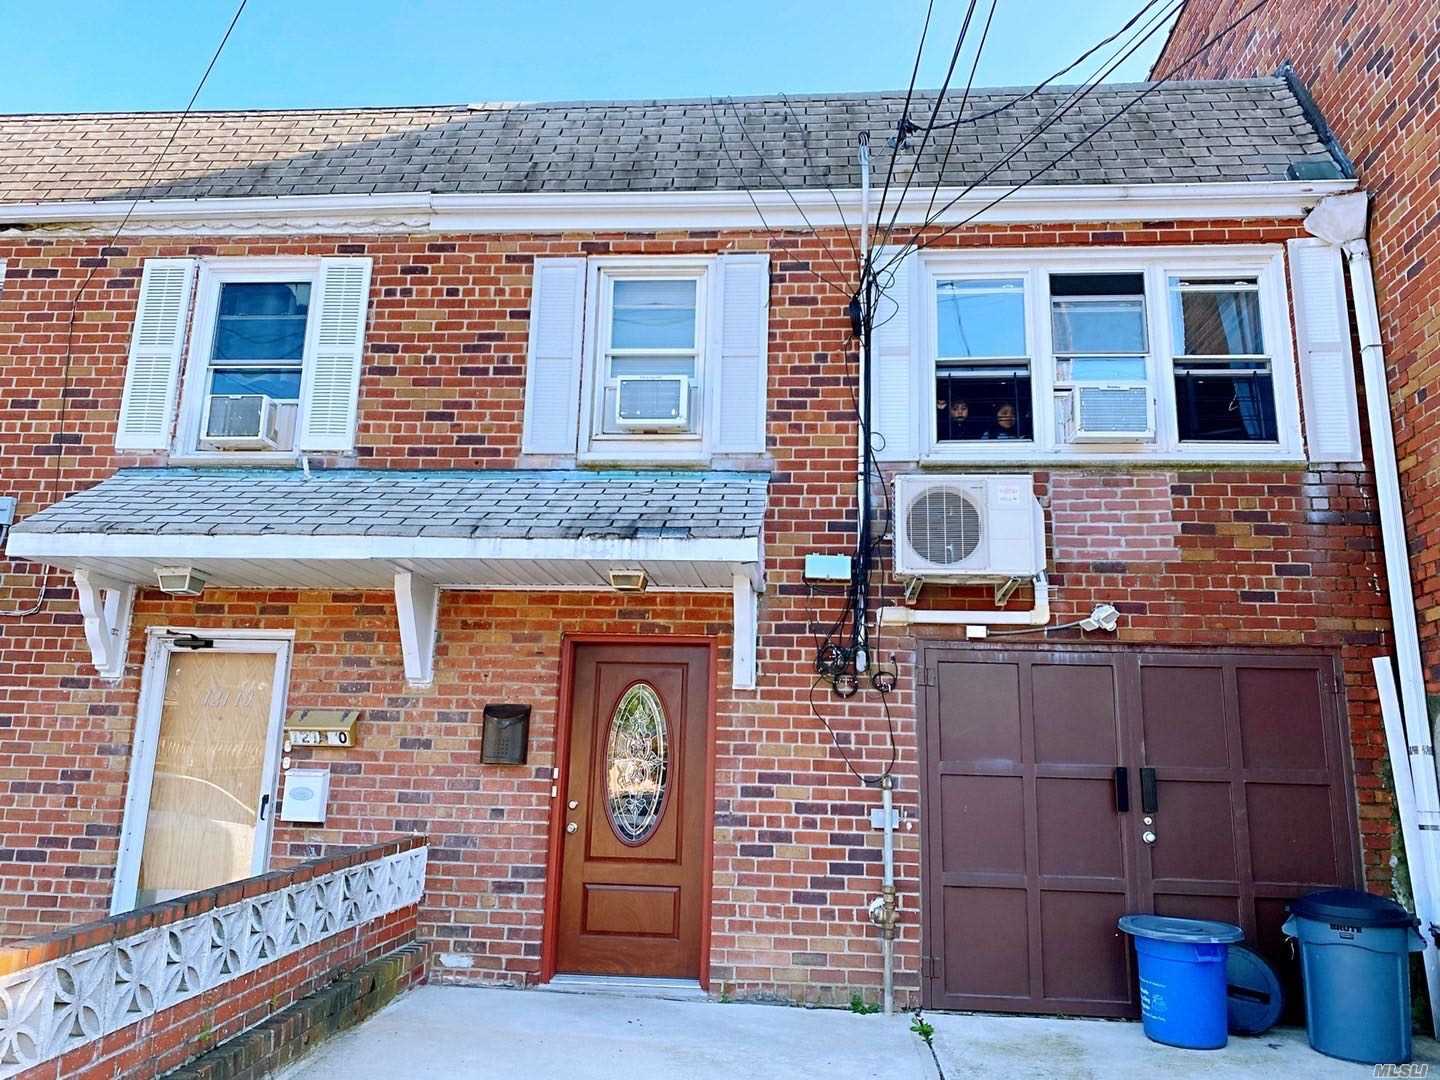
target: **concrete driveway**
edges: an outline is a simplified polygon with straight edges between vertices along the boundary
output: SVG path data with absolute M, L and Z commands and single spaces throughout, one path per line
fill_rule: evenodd
M 720 1077 L 736 1080 L 948 1080 L 984 1076 L 1044 1076 L 1047 1080 L 1229 1078 L 1270 1076 L 1369 1077 L 1372 1069 L 1328 1059 L 1309 1050 L 1302 1032 L 1287 1029 L 1260 1039 L 1232 1039 L 1229 1048 L 1216 1052 L 1179 1051 L 1146 1041 L 1138 1024 L 953 1014 L 928 1014 L 935 1031 L 935 1054 L 909 1030 L 911 1017 L 857 1016 L 846 1011 L 612 997 L 532 991 L 424 986 L 402 997 L 367 1022 L 335 1038 L 281 1074 L 284 1080 L 391 1080 L 414 1077 L 526 1080 L 685 1080 Z M 1435 1043 L 1419 1045 L 1417 1059 L 1440 1063 Z

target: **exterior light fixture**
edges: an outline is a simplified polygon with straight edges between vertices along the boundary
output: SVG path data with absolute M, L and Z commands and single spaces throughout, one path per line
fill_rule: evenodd
M 205 578 L 192 567 L 184 566 L 182 567 L 165 567 L 157 568 L 156 575 L 159 589 L 168 595 L 192 597 L 201 595 L 206 583 Z
M 611 569 L 608 575 L 611 586 L 616 591 L 629 593 L 645 591 L 647 583 L 647 573 L 643 570 Z
M 1116 608 L 1108 604 L 1099 604 L 1092 611 L 1090 615 L 1079 622 L 1080 628 L 1087 631 L 1102 630 L 1108 632 L 1114 632 L 1117 627 L 1119 614 Z

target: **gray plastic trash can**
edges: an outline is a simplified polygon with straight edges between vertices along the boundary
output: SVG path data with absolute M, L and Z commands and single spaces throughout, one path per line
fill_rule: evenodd
M 1412 1055 L 1409 953 L 1424 950 L 1424 941 L 1416 929 L 1419 921 L 1396 902 L 1354 890 L 1337 889 L 1314 893 L 1293 902 L 1283 932 L 1299 940 L 1309 1043 L 1313 1049 L 1330 1056 L 1370 1064 L 1408 1063 Z

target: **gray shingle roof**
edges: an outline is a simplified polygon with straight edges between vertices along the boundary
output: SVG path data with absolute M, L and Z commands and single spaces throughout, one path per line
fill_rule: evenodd
M 761 535 L 769 474 L 761 472 L 510 470 L 448 470 L 410 471 L 371 469 L 312 471 L 216 467 L 199 469 L 128 468 L 17 523 L 14 533 L 77 533 L 219 535 L 346 535 L 499 538 L 747 538 Z
M 871 131 L 878 167 L 886 169 L 891 151 L 884 145 L 902 113 L 903 93 L 881 92 L 789 97 L 320 110 L 203 112 L 188 116 L 149 184 L 145 181 L 177 123 L 173 112 L 0 116 L 0 203 L 136 197 L 236 197 L 384 192 L 459 193 L 699 190 L 794 187 L 855 187 L 857 134 Z M 1295 97 L 1279 78 L 1176 83 L 1161 87 L 1042 179 L 1045 184 L 1283 180 L 1289 162 L 1326 153 Z M 960 129 L 944 180 L 955 186 L 975 181 L 1021 143 L 1066 98 L 1069 88 L 1051 88 L 990 119 Z M 1026 179 L 1134 99 L 1138 85 L 1107 85 L 1097 90 L 986 182 L 1009 185 Z M 972 92 L 964 114 L 975 115 L 1020 98 L 1021 90 L 997 89 Z M 942 132 L 919 158 L 915 183 L 933 183 L 949 138 Z M 909 115 L 920 122 L 928 118 L 934 94 L 918 93 Z M 953 95 L 939 113 L 942 120 L 954 117 Z

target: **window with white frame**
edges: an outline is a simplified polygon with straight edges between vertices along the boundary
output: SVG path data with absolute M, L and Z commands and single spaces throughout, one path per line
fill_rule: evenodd
M 1300 453 L 1295 377 L 1288 351 L 1289 335 L 1282 258 L 1277 249 L 1183 250 L 954 254 L 927 258 L 929 371 L 920 377 L 934 387 L 934 420 L 921 454 L 943 460 L 1144 455 L 1199 459 L 1287 457 Z M 1277 342 L 1286 347 L 1284 364 L 1277 362 Z
M 306 281 L 220 281 L 214 307 L 215 316 L 203 375 L 204 405 L 197 440 L 198 448 L 216 450 L 291 450 L 301 395 L 303 364 L 313 284 Z
M 1235 442 L 1272 443 L 1278 440 L 1274 382 L 1271 357 L 1267 354 L 1257 278 L 1253 276 L 1217 278 L 1174 274 L 1168 280 L 1177 427 L 1181 442 Z
M 1033 423 L 1031 363 L 1027 329 L 1025 283 L 1024 278 L 996 277 L 955 279 L 938 282 L 936 297 L 938 352 L 935 371 L 936 415 L 934 437 L 940 443 L 961 443 L 980 440 L 1012 441 L 1032 439 Z
M 695 437 L 701 429 L 701 383 L 703 371 L 702 274 L 677 275 L 605 272 L 600 275 L 602 290 L 597 356 L 596 395 L 593 435 L 600 437 L 650 436 Z

